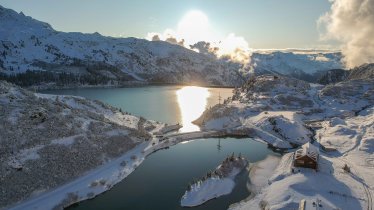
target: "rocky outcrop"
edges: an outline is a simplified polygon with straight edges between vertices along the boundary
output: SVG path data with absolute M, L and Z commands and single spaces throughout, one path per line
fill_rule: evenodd
M 370 64 L 365 64 L 355 68 L 354 67 L 351 71 L 350 69 L 350 73 L 348 77 L 349 80 L 356 80 L 360 79 L 365 80 L 370 79 L 374 79 L 374 64 L 372 63 Z
M 321 76 L 320 77 L 317 81 L 320 84 L 326 85 L 329 84 L 337 83 L 343 81 L 347 78 L 350 73 L 349 71 L 341 69 L 333 69 L 326 72 L 326 73 Z

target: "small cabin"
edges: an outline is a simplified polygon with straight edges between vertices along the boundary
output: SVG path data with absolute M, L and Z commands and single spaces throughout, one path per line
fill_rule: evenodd
M 319 151 L 317 147 L 308 142 L 309 143 L 304 144 L 301 148 L 296 151 L 294 155 L 294 161 L 293 165 L 296 167 L 308 168 L 317 169 L 318 167 L 318 165 Z

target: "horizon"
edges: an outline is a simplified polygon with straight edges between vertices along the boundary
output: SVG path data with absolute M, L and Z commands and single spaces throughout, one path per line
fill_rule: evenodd
M 321 40 L 317 24 L 318 19 L 330 10 L 331 2 L 324 0 L 310 2 L 305 0 L 297 2 L 290 0 L 280 2 L 273 0 L 266 3 L 258 0 L 252 1 L 239 1 L 235 4 L 228 5 L 222 1 L 218 3 L 210 1 L 203 2 L 195 1 L 169 2 L 165 0 L 150 3 L 112 0 L 104 5 L 97 1 L 88 3 L 71 1 L 46 1 L 42 0 L 32 1 L 20 1 L 0 0 L 0 5 L 38 20 L 49 23 L 55 30 L 64 32 L 99 33 L 105 36 L 114 37 L 131 37 L 152 40 L 151 34 L 158 34 L 164 42 L 168 37 L 172 37 L 179 41 L 184 40 L 190 45 L 200 41 L 215 43 L 225 42 L 232 45 L 232 41 L 241 48 L 270 50 L 274 49 L 309 49 L 340 50 L 339 44 L 331 40 Z M 165 4 L 169 3 L 165 9 L 154 7 L 158 4 Z M 222 17 L 222 12 L 227 14 Z M 69 10 L 69 16 L 65 12 Z M 298 30 L 293 29 L 297 26 Z M 247 10 L 246 14 L 242 14 Z

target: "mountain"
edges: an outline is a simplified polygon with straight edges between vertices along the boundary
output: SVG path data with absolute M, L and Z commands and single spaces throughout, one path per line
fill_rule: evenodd
M 364 64 L 358 67 L 354 68 L 351 70 L 350 71 L 350 75 L 349 73 L 348 79 L 352 80 L 363 79 L 374 79 L 374 63 L 370 63 L 372 64 Z
M 281 75 L 285 76 L 289 76 L 306 81 L 311 82 L 317 82 L 317 80 L 329 70 L 334 69 L 339 69 L 343 68 L 341 60 L 342 56 L 340 52 L 309 51 L 280 51 L 256 52 L 252 54 L 250 63 L 248 65 L 256 75 L 269 74 Z
M 341 54 L 337 53 L 309 51 L 305 52 L 296 51 L 258 51 L 253 53 L 249 63 L 245 64 L 232 61 L 226 58 L 218 58 L 207 51 L 196 52 L 181 46 L 162 41 L 150 41 L 134 38 L 118 38 L 102 36 L 98 33 L 88 34 L 73 32 L 67 33 L 54 30 L 51 25 L 34 19 L 23 14 L 0 6 L 0 78 L 25 86 L 37 85 L 41 86 L 52 85 L 64 86 L 101 85 L 121 85 L 137 83 L 147 84 L 152 83 L 171 83 L 204 85 L 241 86 L 253 72 L 257 74 L 271 73 L 290 76 L 307 81 L 314 82 L 328 70 L 341 68 Z
M 160 41 L 150 41 L 133 38 L 120 38 L 106 37 L 99 34 L 68 33 L 56 31 L 49 25 L 6 8 L 0 7 L 0 72 L 10 75 L 24 73 L 28 70 L 33 71 L 44 71 L 56 74 L 65 73 L 81 76 L 87 75 L 107 78 L 103 82 L 121 83 L 131 81 L 140 81 L 166 83 L 192 83 L 208 85 L 223 85 L 230 86 L 243 82 L 236 70 L 240 68 L 239 64 L 216 59 L 193 51 L 183 47 Z
M 335 83 L 341 82 L 347 80 L 362 80 L 373 79 L 374 77 L 374 64 L 364 64 L 362 65 L 349 70 L 337 69 L 335 69 L 329 70 L 322 75 L 317 81 L 317 83 L 325 85 Z

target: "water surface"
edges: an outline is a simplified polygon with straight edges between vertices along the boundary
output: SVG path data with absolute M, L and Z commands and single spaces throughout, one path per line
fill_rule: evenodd
M 170 210 L 183 209 L 180 205 L 180 200 L 184 193 L 189 182 L 202 177 L 210 170 L 214 170 L 228 155 L 241 153 L 252 163 L 262 160 L 268 155 L 276 155 L 263 144 L 248 138 L 239 139 L 227 138 L 223 139 L 214 138 L 210 139 L 201 139 L 173 146 L 168 149 L 159 151 L 150 155 L 135 171 L 109 191 L 91 200 L 85 201 L 69 208 L 81 210 L 112 209 L 117 210 Z M 200 116 L 205 109 L 223 101 L 227 97 L 231 96 L 232 89 L 224 88 L 210 88 L 186 86 L 150 86 L 148 87 L 124 88 L 99 88 L 43 91 L 47 93 L 83 96 L 87 98 L 100 100 L 136 115 L 168 123 L 174 123 L 181 122 L 184 126 L 182 132 L 199 130 L 199 128 L 190 122 Z M 215 210 L 227 209 L 229 205 L 244 199 L 250 195 L 247 185 L 250 181 L 248 177 L 248 171 L 244 171 L 236 177 L 236 186 L 231 194 L 212 200 L 201 206 L 192 208 L 198 210 L 202 209 Z
M 203 205 L 192 208 L 184 208 L 180 207 L 180 200 L 184 193 L 188 184 L 194 178 L 198 179 L 205 175 L 208 170 L 213 170 L 229 155 L 234 151 L 236 155 L 240 153 L 253 163 L 265 159 L 267 155 L 271 154 L 275 155 L 265 144 L 249 139 L 239 139 L 228 138 L 224 139 L 202 139 L 182 144 L 175 145 L 169 149 L 159 151 L 150 155 L 136 170 L 121 182 L 108 191 L 91 200 L 81 202 L 81 203 L 68 209 L 74 210 L 97 210 L 101 209 L 122 210 L 176 210 L 180 209 L 203 210 L 226 210 L 230 204 L 240 201 L 248 197 L 250 193 L 247 187 L 249 182 L 248 175 L 248 171 L 244 171 L 237 176 L 235 181 L 236 185 L 232 193 L 207 202 Z M 221 148 L 218 147 L 219 141 Z
M 205 109 L 221 102 L 232 95 L 232 88 L 210 88 L 190 86 L 144 86 L 146 87 L 124 88 L 89 88 L 42 91 L 45 93 L 63 95 L 69 95 L 82 96 L 91 99 L 99 100 L 119 108 L 132 114 L 150 119 L 168 123 L 170 124 L 181 123 L 183 124 L 182 132 L 193 131 L 199 130 L 199 128 L 190 122 L 194 120 L 200 116 Z

